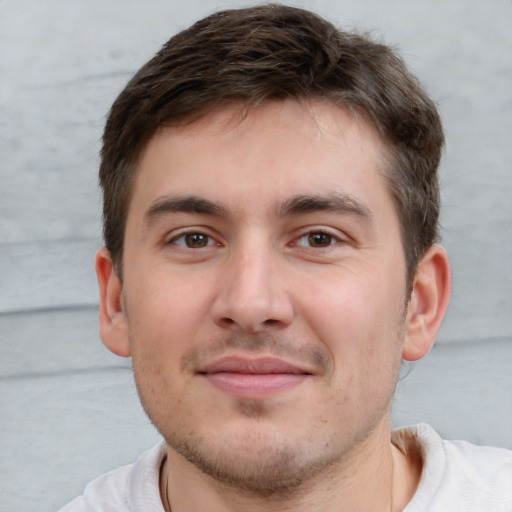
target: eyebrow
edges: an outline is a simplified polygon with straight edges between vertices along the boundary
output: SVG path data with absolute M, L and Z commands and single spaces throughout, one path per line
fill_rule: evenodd
M 297 195 L 286 200 L 277 207 L 277 215 L 281 217 L 324 211 L 332 212 L 341 214 L 358 216 L 370 222 L 373 216 L 370 210 L 352 195 L 339 192 L 335 192 L 325 195 Z M 156 201 L 146 212 L 144 216 L 147 227 L 160 217 L 170 213 L 187 213 L 200 214 L 218 217 L 228 217 L 228 210 L 223 205 L 204 198 L 192 195 L 182 196 L 166 196 Z
M 353 215 L 365 219 L 369 222 L 372 221 L 373 216 L 370 210 L 362 203 L 352 195 L 340 192 L 335 192 L 325 195 L 300 195 L 292 197 L 281 204 L 278 209 L 278 214 L 281 216 L 302 214 L 323 211 L 332 212 L 347 215 Z
M 223 206 L 207 199 L 191 195 L 185 196 L 166 196 L 156 201 L 146 212 L 144 216 L 146 225 L 150 225 L 155 220 L 169 213 L 191 213 L 208 215 L 218 217 L 223 217 L 227 216 L 227 211 Z

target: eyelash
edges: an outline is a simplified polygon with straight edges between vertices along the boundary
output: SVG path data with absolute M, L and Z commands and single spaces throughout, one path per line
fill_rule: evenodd
M 338 243 L 343 242 L 341 238 L 325 230 L 319 229 L 317 230 L 311 230 L 303 234 L 294 240 L 291 245 L 293 246 L 304 247 L 314 249 L 326 249 Z M 218 246 L 222 245 L 211 236 L 199 230 L 197 230 L 185 232 L 175 236 L 166 243 L 176 245 L 184 249 L 196 250 L 214 246 Z M 195 237 L 193 236 L 200 237 L 206 241 L 204 245 L 200 245 L 202 241 L 198 240 L 199 244 L 196 248 L 187 244 L 187 237 Z M 317 246 L 311 245 L 313 237 L 320 237 L 320 240 L 316 240 L 321 244 Z M 322 237 L 327 238 L 327 243 L 322 246 Z M 306 240 L 305 244 L 299 242 Z M 182 243 L 178 242 L 182 239 Z
M 324 230 L 319 229 L 317 230 L 311 230 L 301 235 L 293 244 L 300 247 L 305 247 L 317 249 L 325 249 L 330 247 L 342 241 L 339 237 L 329 232 Z M 311 245 L 313 237 L 321 238 L 316 241 L 321 244 L 317 246 Z M 327 238 L 327 244 L 322 246 L 322 238 L 320 237 Z M 301 244 L 300 241 L 305 240 L 307 244 Z
M 180 234 L 170 239 L 167 243 L 176 245 L 185 249 L 193 249 L 191 250 L 201 249 L 217 245 L 218 247 L 220 244 L 214 238 L 207 234 L 203 232 L 199 231 L 190 231 L 188 232 L 180 233 Z M 202 237 L 207 240 L 205 245 L 201 245 L 197 247 L 192 247 L 188 245 L 186 241 L 187 237 L 195 237 L 193 236 Z M 183 240 L 183 244 L 177 242 L 182 239 Z

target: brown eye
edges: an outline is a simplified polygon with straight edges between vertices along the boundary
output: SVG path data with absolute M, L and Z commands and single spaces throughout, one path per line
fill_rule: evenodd
M 317 232 L 311 233 L 307 236 L 309 246 L 319 248 L 327 247 L 332 244 L 333 238 L 330 234 L 322 232 Z
M 198 233 L 192 233 L 190 234 L 184 235 L 184 240 L 186 247 L 191 248 L 201 248 L 206 247 L 209 243 L 210 237 L 204 234 Z

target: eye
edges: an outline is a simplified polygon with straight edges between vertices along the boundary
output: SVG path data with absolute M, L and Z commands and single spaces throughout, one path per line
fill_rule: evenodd
M 301 246 L 305 246 L 315 248 L 324 248 L 334 244 L 339 240 L 327 232 L 317 231 L 305 234 L 297 240 L 297 245 Z
M 171 239 L 169 243 L 177 245 L 184 248 L 195 249 L 200 249 L 209 246 L 218 245 L 218 243 L 211 237 L 203 233 L 197 232 L 183 234 Z

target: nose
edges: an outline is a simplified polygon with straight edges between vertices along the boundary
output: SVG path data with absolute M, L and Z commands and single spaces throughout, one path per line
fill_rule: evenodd
M 271 330 L 282 329 L 290 324 L 294 315 L 294 310 L 290 294 L 285 285 L 286 278 L 285 269 L 280 263 L 278 255 L 273 255 L 271 250 L 252 246 L 235 252 L 225 263 L 225 267 L 220 277 L 219 291 L 212 306 L 212 312 L 215 323 L 225 329 L 240 333 L 259 333 Z

